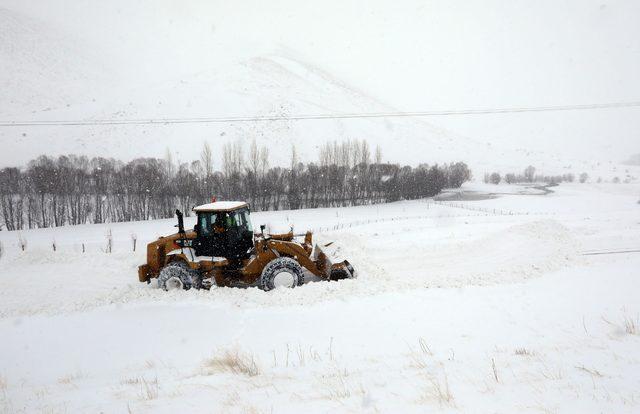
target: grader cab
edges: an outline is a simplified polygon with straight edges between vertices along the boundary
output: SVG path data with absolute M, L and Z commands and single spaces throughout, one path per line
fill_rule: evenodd
M 355 276 L 354 269 L 348 261 L 333 263 L 318 245 L 312 246 L 312 232 L 307 232 L 302 240 L 298 241 L 292 231 L 282 234 L 265 234 L 263 225 L 259 233 L 254 233 L 248 203 L 222 200 L 192 208 L 198 218 L 193 230 L 185 231 L 182 213 L 176 209 L 178 233 L 161 238 L 147 245 L 147 263 L 139 267 L 139 281 L 149 283 L 155 278 L 162 289 L 172 289 L 209 288 L 213 286 L 242 287 L 257 286 L 265 291 L 280 287 L 292 288 L 303 284 L 305 272 L 325 280 L 349 279 Z

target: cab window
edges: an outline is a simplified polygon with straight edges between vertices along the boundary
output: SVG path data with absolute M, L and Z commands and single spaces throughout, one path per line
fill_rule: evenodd
M 247 209 L 229 212 L 225 219 L 225 224 L 228 229 L 234 228 L 238 228 L 244 231 L 253 231 L 249 216 L 249 212 Z
M 216 213 L 200 213 L 198 216 L 198 222 L 200 229 L 201 234 L 205 236 L 213 234 L 214 230 L 213 227 L 216 221 L 217 216 Z
M 253 232 L 253 227 L 250 219 L 250 215 L 249 210 L 244 210 L 240 211 L 239 214 L 241 216 L 245 229 Z

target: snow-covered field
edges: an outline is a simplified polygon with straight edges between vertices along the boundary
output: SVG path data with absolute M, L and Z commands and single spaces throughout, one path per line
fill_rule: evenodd
M 517 412 L 545 413 L 636 412 L 640 411 L 640 252 L 584 256 L 584 252 L 640 250 L 640 185 L 575 185 L 557 187 L 548 195 L 519 195 L 521 188 L 509 186 L 492 187 L 507 195 L 480 201 L 410 201 L 367 207 L 255 213 L 254 225 L 265 223 L 275 230 L 293 224 L 298 232 L 313 227 L 319 238 L 337 241 L 334 254 L 349 258 L 359 273 L 359 279 L 333 283 L 311 282 L 292 290 L 228 289 L 168 292 L 137 282 L 136 266 L 144 261 L 144 244 L 153 238 L 173 231 L 173 220 L 70 227 L 0 234 L 4 249 L 0 271 L 0 412 L 193 412 L 288 413 L 304 412 Z M 108 231 L 114 239 L 113 253 L 104 253 Z M 131 234 L 137 234 L 138 250 L 132 253 Z M 26 252 L 19 250 L 19 238 L 27 242 Z

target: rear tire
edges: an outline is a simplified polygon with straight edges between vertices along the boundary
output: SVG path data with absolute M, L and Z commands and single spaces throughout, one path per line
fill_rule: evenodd
M 263 270 L 259 282 L 260 289 L 267 291 L 272 290 L 278 287 L 284 287 L 293 288 L 303 284 L 304 280 L 304 276 L 302 268 L 296 260 L 288 257 L 278 257 L 267 264 Z
M 175 262 L 169 264 L 162 269 L 158 277 L 158 287 L 164 289 L 165 291 L 172 290 L 189 290 L 194 284 L 194 276 L 191 269 L 184 262 Z

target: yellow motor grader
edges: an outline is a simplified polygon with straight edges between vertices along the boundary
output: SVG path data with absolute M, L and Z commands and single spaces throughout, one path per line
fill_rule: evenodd
M 208 289 L 213 286 L 242 287 L 257 286 L 265 291 L 280 287 L 295 288 L 303 283 L 305 271 L 325 280 L 337 280 L 355 277 L 354 269 L 348 261 L 333 263 L 318 245 L 312 246 L 312 232 L 305 233 L 303 241 L 296 241 L 293 231 L 282 234 L 264 234 L 265 226 L 260 226 L 260 233 L 254 234 L 250 218 L 250 210 L 246 202 L 216 201 L 193 208 L 198 218 L 193 230 L 184 231 L 183 213 L 176 209 L 178 232 L 149 243 L 147 247 L 147 263 L 139 267 L 139 281 L 150 283 L 155 277 L 159 287 L 165 289 Z

